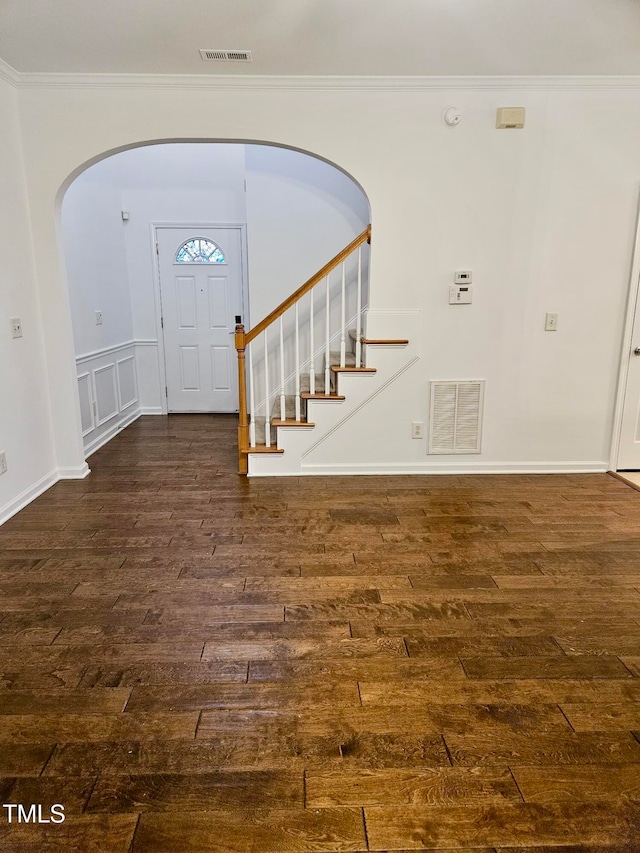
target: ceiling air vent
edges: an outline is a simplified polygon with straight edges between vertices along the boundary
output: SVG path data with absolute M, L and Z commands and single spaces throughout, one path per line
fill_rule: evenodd
M 224 50 L 202 49 L 199 51 L 203 61 L 227 61 L 252 62 L 252 56 L 251 51 L 245 50 Z

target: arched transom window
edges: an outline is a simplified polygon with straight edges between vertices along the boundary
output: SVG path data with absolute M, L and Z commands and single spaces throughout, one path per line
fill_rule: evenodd
M 181 245 L 176 254 L 175 262 L 188 264 L 195 263 L 226 263 L 225 256 L 219 247 L 209 239 L 196 237 L 190 239 Z

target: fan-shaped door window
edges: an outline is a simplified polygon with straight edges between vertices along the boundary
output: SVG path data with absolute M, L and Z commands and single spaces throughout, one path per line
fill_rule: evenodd
M 219 264 L 226 263 L 225 257 L 221 249 L 215 243 L 208 239 L 195 237 L 190 239 L 181 245 L 176 254 L 175 263 L 184 264 L 189 264 L 196 263 L 201 264 L 206 263 Z

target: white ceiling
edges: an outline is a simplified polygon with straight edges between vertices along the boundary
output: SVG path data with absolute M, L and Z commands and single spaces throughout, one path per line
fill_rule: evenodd
M 193 74 L 423 76 L 466 75 L 640 75 L 640 0 L 0 0 L 0 57 L 20 72 L 73 72 Z M 254 63 L 203 63 L 197 51 L 201 48 L 251 49 Z

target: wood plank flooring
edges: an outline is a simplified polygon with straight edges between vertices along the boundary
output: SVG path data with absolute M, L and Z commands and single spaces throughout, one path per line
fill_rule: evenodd
M 3 803 L 64 804 L 66 821 L 57 824 L 10 823 L 0 809 L 0 850 L 7 853 L 333 853 L 341 851 L 455 851 L 469 853 L 640 853 L 640 493 L 608 475 L 523 476 L 456 476 L 242 479 L 235 474 L 236 419 L 231 416 L 142 417 L 91 458 L 87 480 L 60 482 L 0 529 L 0 791 Z

